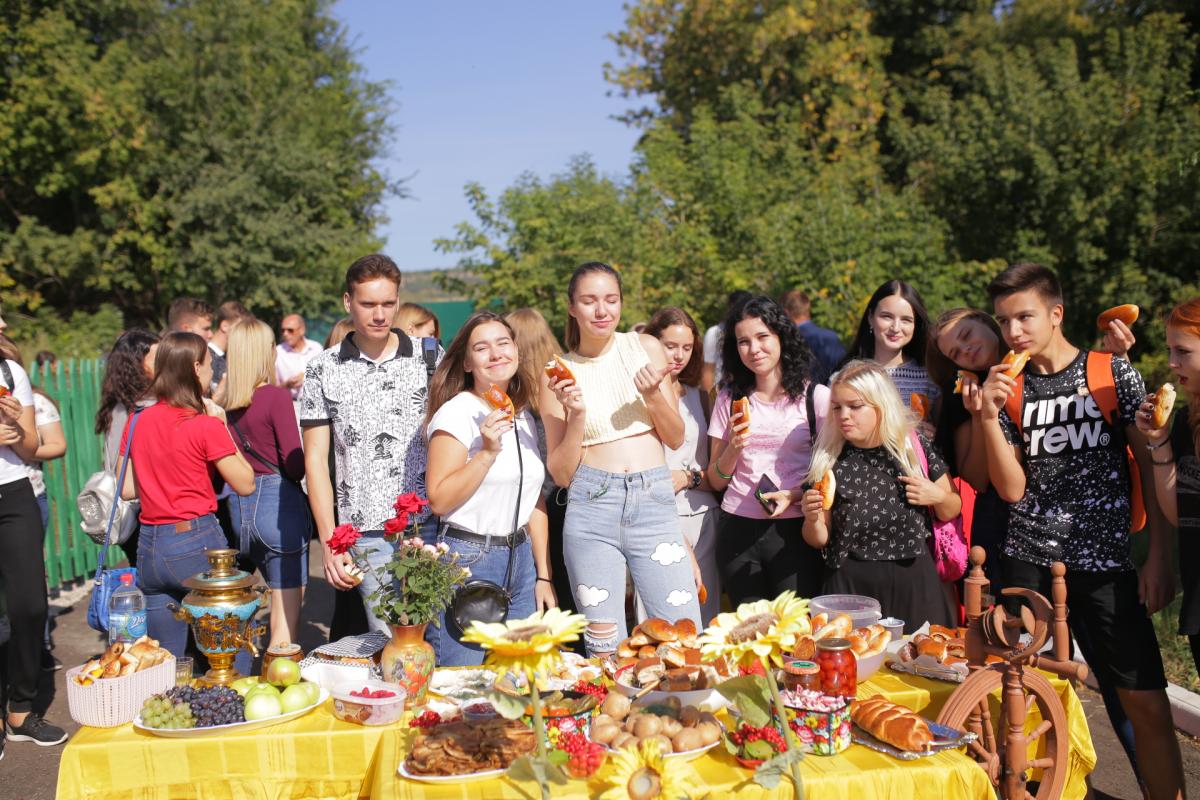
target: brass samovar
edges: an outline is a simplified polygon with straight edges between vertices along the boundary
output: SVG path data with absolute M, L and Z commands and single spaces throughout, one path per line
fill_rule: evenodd
M 234 657 L 244 646 L 257 657 L 256 640 L 266 632 L 266 625 L 254 623 L 254 614 L 265 605 L 270 589 L 257 581 L 253 575 L 236 568 L 236 549 L 207 549 L 206 554 L 211 568 L 182 582 L 190 590 L 180 605 L 171 602 L 166 606 L 178 619 L 189 623 L 199 650 L 208 658 L 210 667 L 201 680 L 206 685 L 228 685 L 241 676 L 233 666 Z

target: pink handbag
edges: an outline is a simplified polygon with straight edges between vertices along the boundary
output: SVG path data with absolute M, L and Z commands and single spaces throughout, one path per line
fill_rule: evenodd
M 932 510 L 928 509 L 932 524 L 932 534 L 927 541 L 934 561 L 939 579 L 944 582 L 953 582 L 958 580 L 964 575 L 968 561 L 968 548 L 965 536 L 963 518 L 961 513 L 951 520 L 947 521 L 939 520 Z M 915 431 L 910 434 L 912 444 L 920 460 L 923 473 L 928 479 L 928 463 L 926 454 Z

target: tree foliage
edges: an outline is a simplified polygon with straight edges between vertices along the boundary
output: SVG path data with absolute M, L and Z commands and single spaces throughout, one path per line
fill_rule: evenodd
M 171 299 L 187 293 L 217 302 L 236 297 L 264 317 L 314 309 L 335 290 L 345 263 L 373 246 L 384 193 L 399 190 L 372 167 L 388 138 L 384 87 L 365 80 L 341 28 L 327 12 L 325 0 L 287 0 L 251 4 L 220 0 L 74 0 L 62 4 L 17 0 L 0 11 L 0 39 L 6 52 L 0 77 L 0 285 L 9 304 L 33 310 L 44 303 L 65 313 L 115 303 L 129 323 L 159 324 Z
M 717 319 L 732 288 L 775 293 L 798 285 L 815 295 L 814 316 L 846 335 L 879 282 L 898 276 L 917 285 L 932 311 L 964 303 L 986 308 L 983 286 L 1007 262 L 1039 259 L 1066 278 L 1069 332 L 1084 344 L 1095 338 L 1091 320 L 1103 306 L 1130 301 L 1159 312 L 1199 290 L 1196 264 L 1200 249 L 1200 106 L 1197 102 L 1197 21 L 1194 6 L 1169 0 L 1018 0 L 999 5 L 983 0 L 730 0 L 643 0 L 628 6 L 625 27 L 612 35 L 623 61 L 604 70 L 618 91 L 635 102 L 623 119 L 644 129 L 628 175 L 600 178 L 586 160 L 546 182 L 525 175 L 493 206 L 476 186 L 469 190 L 479 225 L 464 224 L 445 249 L 468 254 L 461 264 L 484 279 L 471 288 L 477 299 L 509 305 L 553 297 L 557 322 L 567 275 L 580 260 L 608 258 L 620 264 L 627 284 L 627 325 L 667 303 L 683 305 L 709 324 Z M 1153 329 L 1143 329 L 1143 344 L 1155 342 Z

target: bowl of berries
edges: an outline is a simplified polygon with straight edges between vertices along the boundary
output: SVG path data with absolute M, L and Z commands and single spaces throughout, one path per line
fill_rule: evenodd
M 406 694 L 403 688 L 397 685 L 374 680 L 363 680 L 337 686 L 332 690 L 334 715 L 341 720 L 358 724 L 372 726 L 386 725 L 396 722 L 403 716 Z
M 585 779 L 596 773 L 604 763 L 608 750 L 605 746 L 593 741 L 582 731 L 574 731 L 560 734 L 556 743 L 557 749 L 567 754 L 568 758 L 565 766 L 568 772 L 572 777 Z

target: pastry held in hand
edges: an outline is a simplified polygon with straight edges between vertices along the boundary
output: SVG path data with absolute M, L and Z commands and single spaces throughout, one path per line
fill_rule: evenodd
M 1152 413 L 1152 424 L 1155 429 L 1164 428 L 1168 422 L 1176 400 L 1176 390 L 1170 382 L 1164 384 L 1154 395 L 1153 399 L 1154 407 Z
M 1111 323 L 1116 320 L 1123 322 L 1127 327 L 1134 325 L 1140 314 L 1140 308 L 1135 304 L 1124 304 L 1104 310 L 1097 318 L 1097 326 L 1099 330 L 1107 332 Z
M 978 379 L 977 375 L 973 372 L 959 369 L 956 373 L 956 378 L 952 393 L 955 394 L 962 394 L 965 380 L 969 377 L 977 381 Z
M 494 410 L 504 410 L 510 418 L 515 417 L 515 409 L 511 400 L 496 384 L 492 384 L 484 393 L 483 398 Z
M 929 749 L 935 738 L 926 720 L 906 707 L 889 701 L 878 695 L 854 702 L 851 707 L 851 718 L 861 728 L 876 738 L 899 749 L 912 752 L 921 752 Z
M 571 371 L 559 357 L 555 354 L 546 364 L 544 368 L 545 373 L 548 379 L 562 382 L 568 380 L 574 381 L 575 377 Z
M 742 397 L 731 401 L 730 412 L 731 421 L 735 415 L 740 414 L 742 415 L 736 424 L 749 423 L 750 419 L 749 397 Z
M 822 497 L 822 506 L 823 510 L 830 510 L 834 503 L 836 491 L 836 479 L 831 469 L 820 479 L 813 485 L 813 489 L 821 493 Z
M 919 393 L 911 393 L 909 401 L 910 408 L 917 416 L 919 420 L 924 420 L 928 418 L 930 407 L 929 399 L 926 395 Z
M 1001 363 L 1008 367 L 1004 374 L 1013 379 L 1020 375 L 1029 360 L 1030 356 L 1028 352 L 1018 352 L 1010 350 Z

